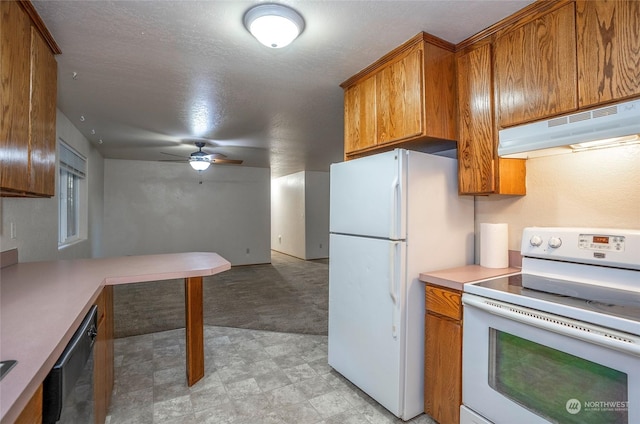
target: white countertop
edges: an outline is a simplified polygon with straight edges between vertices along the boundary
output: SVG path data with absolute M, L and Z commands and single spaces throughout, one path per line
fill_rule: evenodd
M 113 258 L 20 263 L 2 269 L 0 275 L 0 360 L 18 360 L 17 364 L 0 382 L 0 422 L 5 423 L 13 422 L 50 370 L 104 286 L 140 282 L 213 275 L 230 269 L 230 263 L 216 253 L 204 252 L 117 257 Z

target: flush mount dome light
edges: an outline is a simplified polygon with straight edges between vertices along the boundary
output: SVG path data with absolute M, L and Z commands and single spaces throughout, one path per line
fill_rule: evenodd
M 285 6 L 277 4 L 262 4 L 249 9 L 244 16 L 244 24 L 247 29 L 259 42 L 268 47 L 273 48 L 281 48 L 286 46 L 296 39 L 303 30 L 305 25 L 302 17 L 294 10 Z

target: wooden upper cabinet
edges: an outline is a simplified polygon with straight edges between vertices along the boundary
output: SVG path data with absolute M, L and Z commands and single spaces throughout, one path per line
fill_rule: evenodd
M 640 1 L 605 1 L 577 0 L 576 5 L 578 84 L 579 107 L 583 108 L 640 95 Z
M 460 193 L 469 193 L 486 194 L 493 193 L 495 189 L 495 172 L 494 158 L 495 154 L 493 100 L 493 89 L 491 45 L 487 44 L 457 58 L 459 123 L 458 156 L 458 180 Z
M 16 2 L 2 1 L 0 5 L 1 15 L 0 35 L 2 40 L 0 44 L 0 75 L 1 81 L 0 88 L 1 92 L 0 101 L 2 105 L 2 118 L 0 122 L 0 182 L 2 187 L 10 187 L 18 191 L 29 191 L 29 147 L 28 143 L 29 135 L 29 125 L 30 65 L 30 45 L 31 21 Z
M 31 75 L 30 124 L 31 128 L 30 141 L 30 160 L 29 191 L 35 194 L 45 196 L 53 196 L 55 192 L 55 162 L 56 140 L 56 108 L 57 86 L 57 63 L 47 44 L 36 29 L 32 26 L 31 33 Z
M 377 141 L 375 124 L 376 102 L 376 82 L 375 75 L 363 80 L 363 81 L 346 89 L 344 95 L 345 151 L 351 152 L 360 150 L 375 146 Z
M 575 3 L 568 3 L 541 16 L 529 21 L 514 29 L 507 30 L 495 40 L 495 67 L 498 120 L 501 128 L 539 119 L 572 111 L 577 110 L 577 79 L 575 21 Z
M 377 144 L 382 144 L 421 135 L 422 129 L 423 92 L 422 81 L 423 68 L 422 63 L 422 49 L 415 47 L 407 54 L 396 61 L 385 67 L 376 74 L 376 84 L 379 90 L 376 90 Z
M 494 118 L 492 48 L 489 42 L 462 54 L 457 57 L 458 116 L 459 120 L 458 159 L 458 185 L 460 194 L 499 194 L 522 195 L 526 194 L 525 161 L 518 159 L 502 159 L 497 157 L 496 131 Z
M 405 143 L 442 144 L 442 140 L 455 140 L 457 136 L 455 101 L 455 78 L 454 45 L 425 33 L 420 33 L 340 85 L 345 91 L 345 157 L 351 158 L 397 147 Z
M 0 7 L 2 23 L 0 27 L 0 36 L 2 40 L 0 47 L 0 67 L 2 118 L 0 126 L 0 192 L 1 196 L 48 197 L 53 196 L 55 191 L 55 174 L 57 63 L 54 57 L 54 52 L 60 52 L 48 33 L 44 36 L 41 31 L 45 28 L 41 21 L 37 25 L 33 19 L 38 16 L 30 2 L 0 1 Z

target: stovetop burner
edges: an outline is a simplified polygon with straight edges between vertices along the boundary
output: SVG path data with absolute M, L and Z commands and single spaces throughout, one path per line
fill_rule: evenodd
M 602 325 L 615 329 L 622 330 L 630 324 L 634 328 L 633 333 L 640 335 L 640 293 L 631 292 L 599 286 L 583 288 L 586 284 L 524 274 L 512 275 L 470 284 L 465 286 L 465 291 L 487 297 L 556 314 L 575 319 Z M 616 320 L 622 320 L 626 322 L 619 325 Z M 523 287 L 523 281 L 527 282 L 528 287 Z
M 521 250 L 522 258 L 522 274 L 494 279 L 465 285 L 464 291 L 484 297 L 522 306 L 588 323 L 598 324 L 605 327 L 640 335 L 640 230 L 577 228 L 549 227 L 528 227 L 523 230 Z

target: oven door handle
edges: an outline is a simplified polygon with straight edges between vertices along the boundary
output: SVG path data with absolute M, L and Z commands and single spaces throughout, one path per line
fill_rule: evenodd
M 553 332 L 575 338 L 590 343 L 617 350 L 624 353 L 640 356 L 640 337 L 626 333 L 579 321 L 508 303 L 464 293 L 462 299 L 463 304 L 467 307 L 473 307 L 495 315 Z

